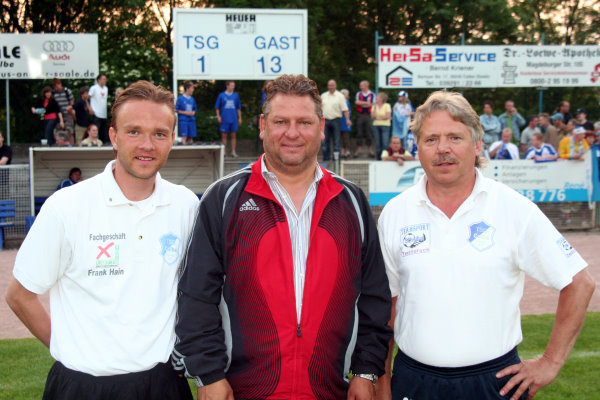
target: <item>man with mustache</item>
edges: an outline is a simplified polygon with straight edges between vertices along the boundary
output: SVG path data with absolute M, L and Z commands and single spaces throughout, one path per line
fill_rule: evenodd
M 483 132 L 478 116 L 460 93 L 437 91 L 417 110 L 411 128 L 417 139 L 420 163 L 426 173 L 417 184 L 390 201 L 384 209 L 379 220 L 380 239 L 393 299 L 392 323 L 398 350 L 391 379 L 389 373 L 391 350 L 388 359 L 386 375 L 379 380 L 377 392 L 380 398 L 431 400 L 436 399 L 518 399 L 533 398 L 537 391 L 555 378 L 566 360 L 583 324 L 587 306 L 596 285 L 586 267 L 586 263 L 535 205 L 512 189 L 484 176 L 480 170 Z M 560 291 L 555 323 L 546 350 L 540 358 L 521 361 L 515 348 L 521 341 L 519 302 L 522 296 L 525 273 Z

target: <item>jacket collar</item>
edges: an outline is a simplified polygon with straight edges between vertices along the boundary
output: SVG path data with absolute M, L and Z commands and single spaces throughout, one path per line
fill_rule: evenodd
M 315 207 L 313 211 L 313 218 L 316 214 L 320 215 L 326 204 L 343 190 L 343 186 L 334 179 L 330 172 L 325 169 L 320 165 L 318 165 L 323 175 L 319 183 L 315 200 Z M 250 193 L 269 199 L 279 204 L 273 193 L 262 175 L 262 160 L 264 154 L 251 166 L 251 175 L 245 190 Z

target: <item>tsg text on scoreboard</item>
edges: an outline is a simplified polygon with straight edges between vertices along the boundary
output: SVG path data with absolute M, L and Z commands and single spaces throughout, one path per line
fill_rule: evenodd
M 261 80 L 270 79 L 283 74 L 307 74 L 307 10 L 237 9 L 176 9 L 174 11 L 174 70 L 176 79 L 232 79 Z

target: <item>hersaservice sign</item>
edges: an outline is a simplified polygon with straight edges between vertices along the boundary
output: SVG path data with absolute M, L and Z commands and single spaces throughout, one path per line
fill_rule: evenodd
M 515 46 L 472 46 L 380 46 L 377 56 L 380 88 L 463 88 L 476 87 L 481 88 L 498 87 L 600 87 L 600 46 L 577 45 L 571 46 L 537 46 L 533 45 Z
M 0 79 L 49 79 L 53 78 L 74 79 L 91 79 L 96 77 L 99 71 L 98 52 L 98 39 L 97 34 L 85 34 L 63 33 L 61 34 L 0 34 Z

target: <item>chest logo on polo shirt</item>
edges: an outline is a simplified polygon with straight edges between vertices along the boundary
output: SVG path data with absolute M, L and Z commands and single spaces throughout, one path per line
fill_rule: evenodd
M 496 229 L 483 221 L 480 221 L 469 226 L 469 230 L 470 235 L 468 240 L 473 247 L 478 251 L 482 252 L 490 248 L 495 244 L 494 240 L 494 236 Z
M 170 265 L 174 264 L 179 260 L 180 256 L 180 247 L 181 241 L 175 234 L 169 233 L 160 237 L 161 250 L 160 253 L 163 258 L 164 262 Z
M 87 275 L 96 277 L 107 276 L 115 276 L 124 275 L 125 271 L 119 267 L 120 263 L 120 246 L 119 242 L 126 239 L 126 234 L 123 232 L 120 233 L 98 234 L 88 234 L 88 241 L 97 243 L 94 243 L 96 249 L 95 264 L 93 268 L 87 271 Z
M 430 224 L 425 223 L 423 224 L 417 224 L 408 226 L 401 228 L 401 246 L 402 256 L 406 256 L 419 253 L 425 253 L 430 251 Z
M 576 251 L 564 237 L 562 237 L 556 241 L 557 244 L 562 251 L 565 256 L 569 257 L 575 253 Z

